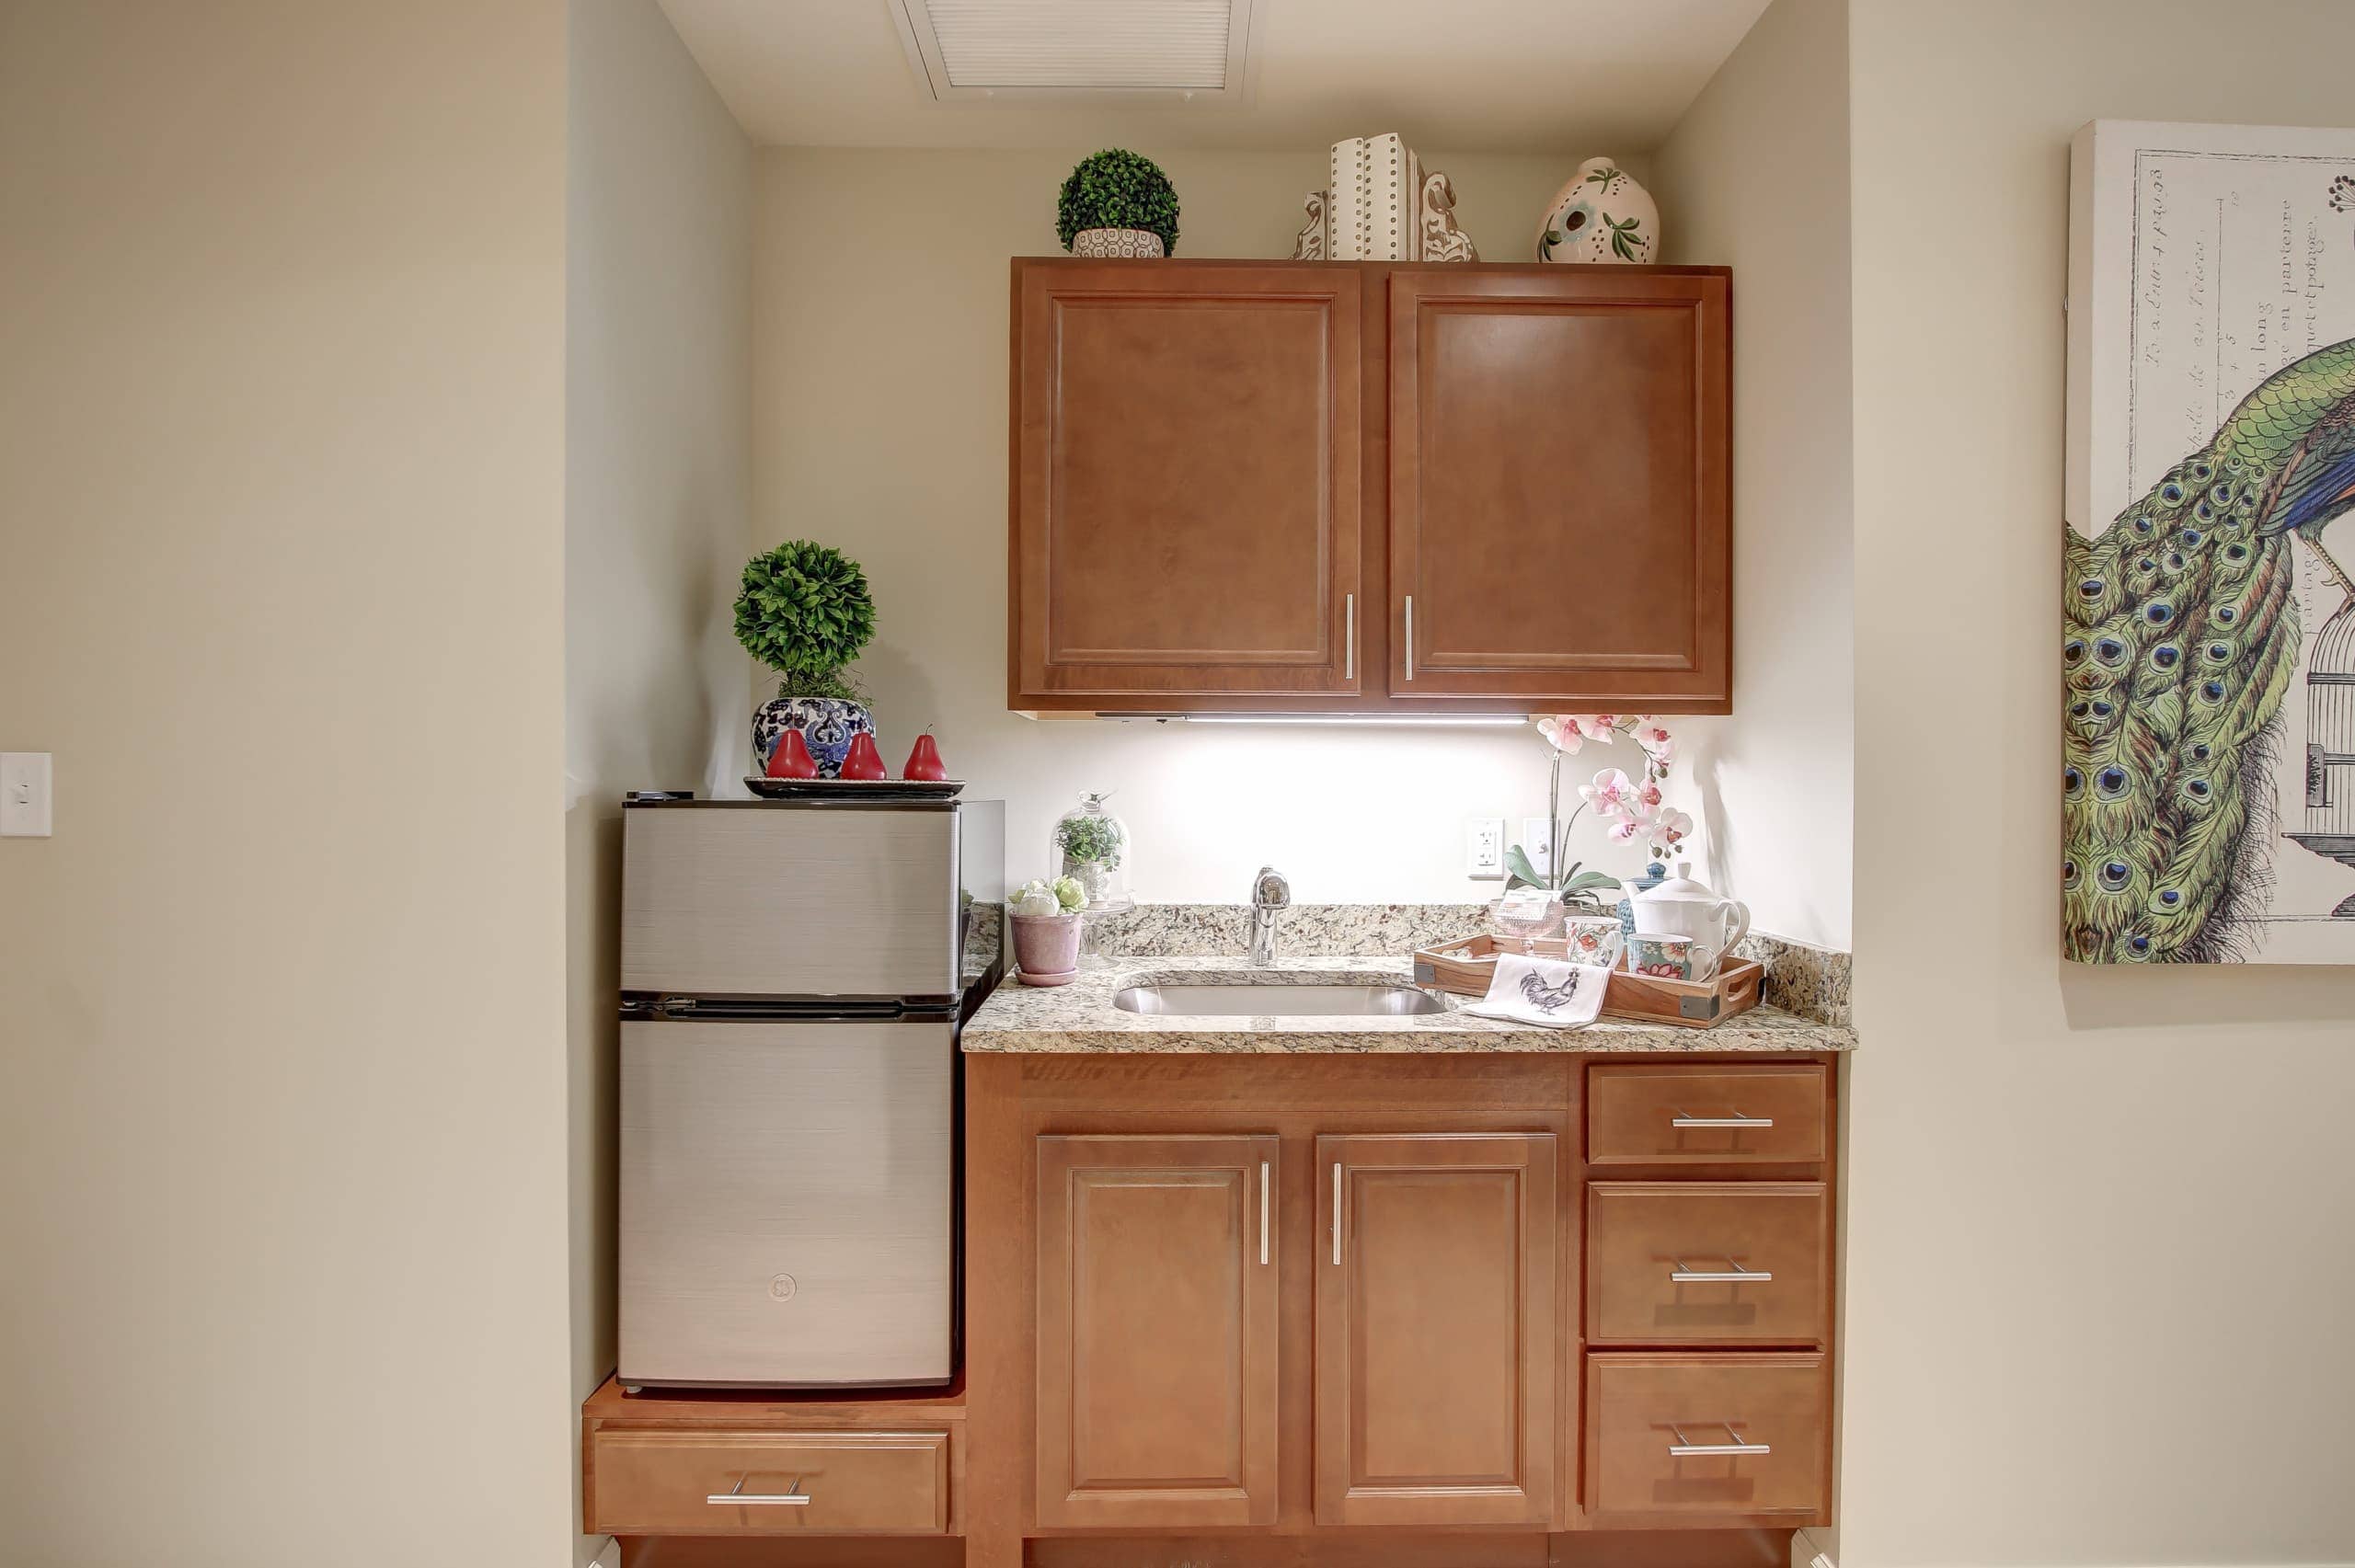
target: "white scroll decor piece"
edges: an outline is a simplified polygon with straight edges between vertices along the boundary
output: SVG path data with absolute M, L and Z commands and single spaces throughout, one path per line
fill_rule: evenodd
M 1294 260 L 1474 261 L 1478 258 L 1471 240 L 1454 223 L 1453 185 L 1442 172 L 1424 172 L 1418 155 L 1395 133 L 1376 137 L 1350 139 L 1332 144 L 1328 167 L 1331 183 L 1327 189 L 1307 193 L 1304 203 L 1308 221 L 1295 239 Z

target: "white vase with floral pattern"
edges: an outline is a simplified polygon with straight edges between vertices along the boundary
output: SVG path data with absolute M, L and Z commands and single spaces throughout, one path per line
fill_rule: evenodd
M 1589 159 L 1554 198 L 1538 224 L 1535 257 L 1542 262 L 1626 264 L 1659 262 L 1659 213 L 1652 197 L 1610 157 Z

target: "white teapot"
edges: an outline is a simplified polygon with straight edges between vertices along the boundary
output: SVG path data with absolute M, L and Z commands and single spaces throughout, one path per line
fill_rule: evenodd
M 1680 863 L 1675 866 L 1676 875 L 1648 890 L 1635 891 L 1630 899 L 1637 933 L 1684 935 L 1715 956 L 1727 955 L 1750 930 L 1750 913 L 1746 905 L 1736 899 L 1719 897 L 1690 876 L 1690 863 Z

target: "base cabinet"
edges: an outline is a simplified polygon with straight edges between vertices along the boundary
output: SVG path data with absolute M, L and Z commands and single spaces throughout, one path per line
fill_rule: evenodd
M 1273 1523 L 1276 1514 L 1278 1295 L 1267 1226 L 1269 1184 L 1279 1144 L 1274 1137 L 1047 1137 L 1038 1140 L 1037 1511 L 1042 1526 L 1165 1529 Z
M 965 1065 L 965 1349 L 959 1383 L 942 1391 L 600 1391 L 583 1407 L 584 1528 L 622 1536 L 627 1568 L 764 1562 L 816 1568 L 1365 1568 L 1369 1566 L 1781 1568 L 1798 1528 L 1829 1523 L 1838 1083 L 1833 1055 L 1697 1053 L 1648 1059 L 1604 1054 L 968 1056 Z M 808 1538 L 780 1548 L 718 1536 Z
M 1327 1525 L 1544 1525 L 1553 1516 L 1556 1410 L 1556 1139 L 1549 1134 L 1499 1136 L 1443 1134 L 1317 1138 L 1322 1234 L 1331 1242 L 1318 1266 L 1315 1302 L 1315 1518 Z

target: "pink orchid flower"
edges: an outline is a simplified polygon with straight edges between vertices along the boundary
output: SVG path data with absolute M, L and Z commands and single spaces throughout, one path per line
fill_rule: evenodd
M 1656 809 L 1661 805 L 1662 794 L 1657 783 L 1647 783 L 1638 789 L 1637 799 L 1647 807 Z
M 1582 727 L 1573 715 L 1544 715 L 1535 720 L 1536 727 L 1542 737 L 1558 751 L 1567 754 L 1576 754 L 1583 744 Z
M 1670 809 L 1657 818 L 1656 829 L 1662 840 L 1673 846 L 1692 832 L 1694 825 L 1694 819 L 1683 810 Z
M 1645 831 L 1646 824 L 1632 816 L 1616 820 L 1607 831 L 1607 838 L 1615 842 L 1627 842 L 1635 840 Z
M 1674 739 L 1665 727 L 1656 724 L 1647 724 L 1637 727 L 1632 736 L 1643 750 L 1655 761 L 1665 762 L 1672 758 L 1674 750 Z
M 1619 721 L 1618 715 L 1566 715 L 1567 721 L 1574 726 L 1585 738 L 1607 744 L 1614 739 Z
M 1625 773 L 1616 769 L 1606 769 L 1597 773 L 1591 784 L 1580 786 L 1580 794 L 1588 805 L 1605 815 L 1634 815 L 1635 787 Z

